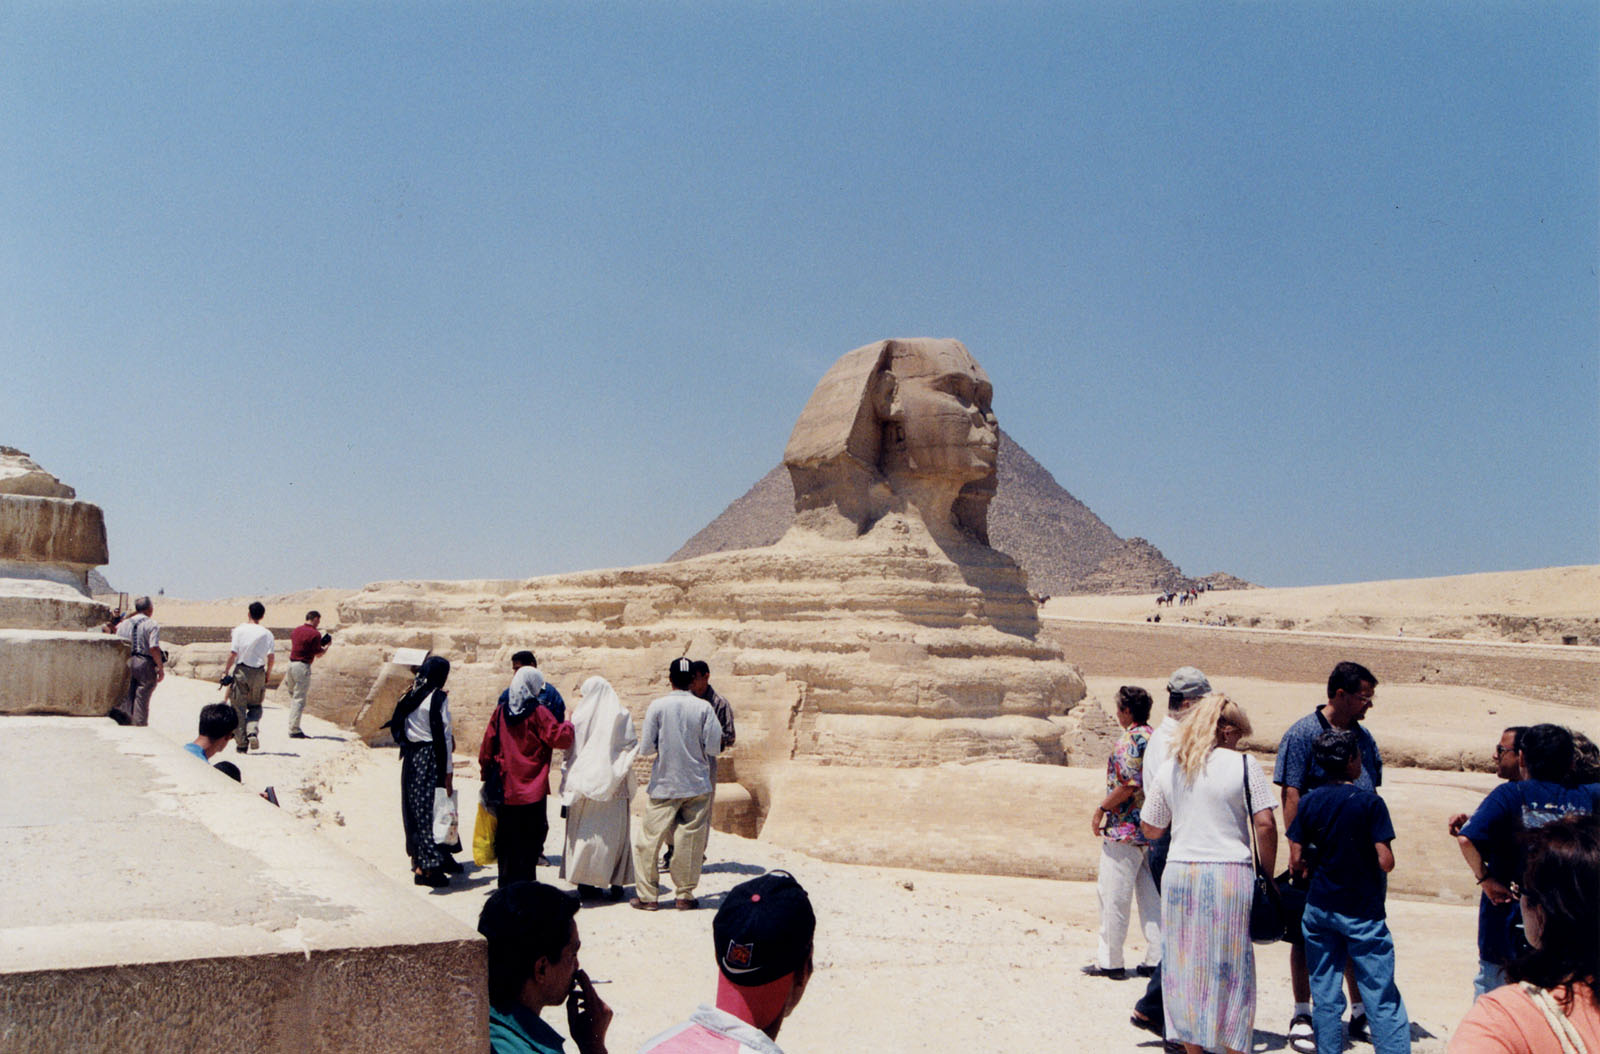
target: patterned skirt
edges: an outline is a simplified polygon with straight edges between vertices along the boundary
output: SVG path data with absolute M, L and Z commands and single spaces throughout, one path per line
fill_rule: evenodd
M 1162 992 L 1165 1008 L 1165 1038 L 1195 1044 L 1209 1051 L 1250 1050 L 1255 1006 L 1255 976 L 1253 950 L 1249 935 L 1249 917 L 1253 893 L 1252 866 L 1248 863 L 1195 863 L 1168 860 L 1162 883 L 1162 921 L 1163 943 Z
M 438 869 L 443 865 L 443 858 L 433 839 L 433 822 L 437 765 L 432 742 L 402 744 L 400 750 L 402 763 L 401 774 L 402 817 L 406 838 L 406 850 L 415 868 L 427 871 Z

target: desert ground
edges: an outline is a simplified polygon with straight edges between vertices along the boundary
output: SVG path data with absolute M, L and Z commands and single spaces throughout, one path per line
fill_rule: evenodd
M 1159 1049 L 1159 1041 L 1126 1022 L 1144 981 L 1093 979 L 1078 972 L 1094 956 L 1097 908 L 1092 876 L 1097 849 L 1086 828 L 1101 779 L 1094 767 L 1038 772 L 1042 767 L 999 761 L 921 771 L 818 766 L 802 777 L 834 780 L 867 800 L 851 815 L 788 820 L 786 839 L 712 835 L 699 912 L 640 914 L 619 903 L 588 906 L 579 915 L 584 964 L 616 1012 L 609 1047 L 624 1052 L 679 1019 L 715 990 L 709 924 L 720 895 L 747 876 L 771 868 L 787 868 L 809 889 L 818 912 L 817 976 L 780 1039 L 788 1049 L 919 1051 L 961 1049 L 1141 1051 Z M 1496 782 L 1486 770 L 1490 749 L 1503 725 L 1553 719 L 1598 734 L 1597 706 L 1552 702 L 1528 693 L 1398 682 L 1382 686 L 1369 724 L 1389 757 L 1385 790 L 1400 833 L 1389 909 L 1401 982 L 1420 1052 L 1439 1051 L 1469 1005 L 1476 954 L 1472 883 L 1443 829 L 1444 816 L 1477 802 Z M 269 692 L 261 751 L 236 759 L 252 789 L 273 785 L 285 809 L 469 925 L 494 885 L 494 869 L 473 867 L 447 891 L 411 887 L 399 819 L 398 760 L 393 750 L 370 749 L 347 731 L 308 717 L 309 740 L 286 740 L 284 698 Z M 1413 637 L 1426 624 L 1447 637 L 1459 626 L 1424 619 L 1467 620 L 1487 635 L 1494 626 L 1478 617 L 1513 607 L 1541 624 L 1581 624 L 1600 583 L 1600 568 L 1567 568 L 1502 576 L 1211 594 L 1168 618 L 1220 610 L 1333 633 L 1400 630 Z M 1019 858 L 1037 848 L 1044 879 L 1005 861 L 1008 846 L 989 844 L 981 810 L 906 820 L 874 813 L 869 800 L 874 787 L 906 787 L 931 781 L 960 786 L 974 803 L 993 787 L 991 807 L 1014 808 L 1013 791 L 1056 796 L 1038 804 L 1059 832 L 1046 847 L 1008 847 Z M 1304 681 L 1215 675 L 1215 685 L 1243 702 L 1257 726 L 1247 748 L 1269 755 L 1281 730 L 1320 699 L 1321 685 Z M 1259 980 L 1256 1051 L 1283 1050 L 1290 1008 L 1286 945 L 1257 948 Z M 154 695 L 151 724 L 178 743 L 192 738 L 196 712 L 219 695 L 214 684 L 172 677 Z M 1141 623 L 1153 609 L 1150 597 L 1052 598 L 1046 616 Z M 868 862 L 844 862 L 820 840 L 793 834 L 853 821 L 881 830 L 881 852 Z M 157 618 L 170 625 L 225 626 L 238 621 L 249 598 L 202 603 L 157 598 Z M 287 628 L 312 606 L 335 618 L 340 589 L 267 597 L 269 626 Z M 1086 704 L 1106 714 L 1119 683 L 1139 683 L 1159 694 L 1163 679 L 1144 671 L 1092 673 Z M 456 781 L 467 804 L 477 794 L 476 764 L 460 756 Z M 941 842 L 936 870 L 883 866 L 904 860 L 927 860 L 930 842 Z M 561 824 L 553 809 L 549 859 L 559 857 Z M 1136 922 L 1126 947 L 1130 966 L 1143 951 Z

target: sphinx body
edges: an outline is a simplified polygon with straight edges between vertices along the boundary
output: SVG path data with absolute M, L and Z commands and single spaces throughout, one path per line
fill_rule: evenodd
M 506 679 L 511 652 L 529 646 L 563 692 L 595 673 L 606 677 L 636 714 L 663 689 L 663 670 L 679 654 L 708 660 L 716 684 L 738 711 L 737 777 L 760 799 L 767 767 L 796 758 L 832 764 L 921 765 L 989 757 L 1059 764 L 1063 758 L 1060 719 L 1085 695 L 1082 677 L 1054 646 L 1039 641 L 1037 609 L 1018 566 L 986 543 L 985 511 L 993 492 L 998 438 L 988 377 L 956 341 L 883 341 L 845 354 L 823 378 L 798 419 L 785 454 L 795 486 L 797 522 L 777 544 L 672 563 L 508 581 L 374 583 L 340 605 L 341 647 L 326 658 L 335 684 L 372 683 L 372 673 L 395 647 L 428 648 L 452 660 L 452 704 L 463 745 L 480 732 Z M 362 702 L 347 690 L 330 716 L 354 722 Z

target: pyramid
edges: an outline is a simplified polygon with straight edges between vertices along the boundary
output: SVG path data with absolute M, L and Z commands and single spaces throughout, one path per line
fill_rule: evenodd
M 1122 538 L 1066 489 L 1010 436 L 1001 429 L 998 465 L 998 489 L 987 514 L 990 544 L 1013 557 L 1027 574 L 1030 591 L 1054 596 L 1075 593 L 1136 593 L 1181 588 L 1191 580 L 1145 538 Z M 670 562 L 716 552 L 769 546 L 781 538 L 794 518 L 794 494 L 786 467 L 780 463 L 668 558 Z

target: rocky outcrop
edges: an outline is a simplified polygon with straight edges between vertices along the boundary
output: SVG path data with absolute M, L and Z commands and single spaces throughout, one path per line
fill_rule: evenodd
M 75 500 L 75 492 L 13 447 L 0 447 L 0 670 L 0 713 L 106 714 L 120 696 L 126 683 L 127 645 L 95 629 L 109 619 L 110 611 L 89 596 L 88 580 L 91 569 L 109 560 L 102 510 L 92 504 Z

